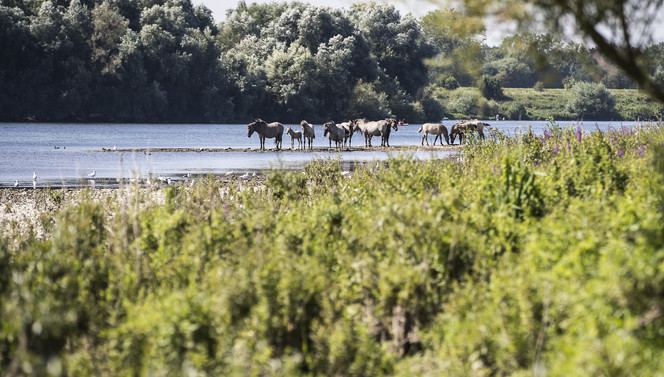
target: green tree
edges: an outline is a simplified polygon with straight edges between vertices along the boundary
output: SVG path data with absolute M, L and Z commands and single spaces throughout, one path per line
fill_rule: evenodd
M 615 114 L 615 98 L 602 84 L 583 82 L 578 82 L 572 87 L 571 96 L 567 105 L 567 109 L 578 117 L 582 119 L 604 120 L 611 119 Z
M 503 95 L 502 88 L 500 84 L 500 80 L 495 76 L 483 75 L 478 82 L 478 87 L 482 95 L 487 99 L 500 99 Z

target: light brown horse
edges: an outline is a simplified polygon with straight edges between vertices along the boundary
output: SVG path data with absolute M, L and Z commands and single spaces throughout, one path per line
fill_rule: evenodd
M 291 150 L 295 149 L 294 148 L 294 141 L 297 140 L 298 144 L 298 149 L 303 149 L 302 142 L 302 132 L 300 131 L 294 131 L 291 127 L 287 127 L 286 132 L 290 137 L 291 141 Z
M 347 149 L 351 148 L 352 137 L 354 133 L 356 121 L 355 120 L 351 120 L 351 121 L 341 123 L 337 126 L 344 128 L 345 132 L 344 140 L 343 143 L 343 147 Z
M 313 125 L 309 124 L 306 120 L 302 120 L 300 124 L 302 127 L 302 133 L 304 137 L 304 146 L 306 149 L 307 139 L 309 143 L 309 149 L 312 149 L 312 142 L 314 138 L 315 140 L 315 131 Z
M 433 143 L 434 147 L 439 137 L 441 146 L 443 145 L 443 136 L 448 146 L 450 143 L 447 128 L 442 124 L 429 123 L 425 123 L 418 129 L 417 133 L 424 131 L 421 144 L 424 145 L 424 141 L 426 140 L 427 146 L 429 145 L 428 140 L 428 134 L 432 134 L 436 135 Z
M 451 143 L 454 144 L 455 139 L 458 134 L 460 144 L 464 143 L 464 140 L 467 139 L 467 133 L 473 132 L 477 132 L 480 139 L 484 141 L 485 137 L 483 131 L 485 127 L 490 127 L 490 124 L 476 120 L 471 121 L 459 122 L 453 125 L 450 134 Z
M 265 138 L 275 138 L 276 149 L 280 150 L 282 146 L 282 139 L 284 128 L 282 124 L 278 122 L 268 123 L 260 119 L 258 119 L 251 123 L 247 125 L 248 137 L 250 137 L 255 131 L 259 136 L 260 146 L 260 150 L 265 150 Z
M 388 118 L 387 119 L 376 121 L 368 121 L 365 119 L 359 119 L 355 121 L 355 130 L 359 130 L 365 135 L 365 146 L 371 147 L 371 140 L 373 136 L 381 136 L 381 146 L 385 146 L 389 147 L 389 137 L 391 132 L 390 127 L 396 131 L 398 130 L 396 119 Z
M 343 142 L 346 132 L 346 130 L 338 125 L 337 125 L 332 121 L 328 121 L 323 126 L 324 132 L 324 136 L 329 136 L 329 148 L 333 140 L 336 144 L 336 148 L 340 150 L 341 143 Z

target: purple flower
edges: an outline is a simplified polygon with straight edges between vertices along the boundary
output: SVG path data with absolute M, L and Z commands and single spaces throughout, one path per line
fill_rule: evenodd
M 558 154 L 559 152 L 559 148 L 557 143 L 556 141 L 554 148 L 555 153 Z
M 492 167 L 492 171 L 495 175 L 496 172 L 495 165 L 492 164 L 491 169 Z
M 580 127 L 581 126 L 577 127 L 576 132 L 576 137 L 578 141 L 581 141 L 582 137 L 582 132 Z
M 623 157 L 624 155 L 624 149 L 621 149 L 617 151 L 617 156 L 619 157 Z
M 645 155 L 644 146 L 642 143 L 640 146 L 640 152 L 641 156 L 644 156 Z

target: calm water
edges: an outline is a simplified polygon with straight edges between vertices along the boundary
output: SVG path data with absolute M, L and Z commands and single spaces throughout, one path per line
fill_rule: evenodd
M 97 152 L 104 148 L 130 149 L 138 148 L 257 148 L 259 144 L 257 135 L 247 138 L 246 125 L 94 124 L 7 124 L 0 124 L 0 186 L 12 186 L 17 179 L 21 187 L 33 187 L 32 175 L 34 171 L 38 175 L 37 186 L 84 186 L 93 184 L 86 179 L 89 173 L 96 169 L 95 185 L 101 187 L 115 184 L 117 178 L 146 177 L 148 173 L 176 179 L 188 173 L 193 175 L 208 174 L 220 175 L 229 172 L 240 174 L 268 169 L 299 169 L 315 158 L 340 157 L 346 166 L 356 163 L 384 160 L 400 152 L 366 152 L 356 151 L 339 153 L 325 151 L 309 152 L 206 152 L 103 153 Z M 422 136 L 416 132 L 420 125 L 409 125 L 391 133 L 390 142 L 391 146 L 419 145 Z M 490 122 L 496 128 L 514 135 L 525 131 L 530 124 L 534 133 L 541 133 L 549 122 L 517 121 Z M 580 125 L 585 131 L 604 130 L 624 126 L 631 127 L 634 123 L 604 122 L 586 122 Z M 415 158 L 422 159 L 441 158 L 448 156 L 450 152 L 408 152 Z M 328 147 L 328 140 L 322 136 L 322 127 L 317 125 L 314 147 Z M 290 138 L 284 133 L 283 148 L 290 149 Z M 363 135 L 354 135 L 353 144 L 360 145 L 363 141 Z M 267 139 L 265 147 L 274 148 L 273 139 Z M 579 124 L 572 122 L 560 122 L 561 127 Z M 374 145 L 381 143 L 379 138 L 373 138 Z M 455 121 L 445 121 L 448 129 Z M 300 126 L 291 125 L 295 130 L 301 130 Z

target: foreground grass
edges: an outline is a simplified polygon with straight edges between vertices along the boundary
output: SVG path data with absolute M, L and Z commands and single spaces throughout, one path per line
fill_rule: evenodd
M 0 370 L 9 375 L 448 375 L 452 376 L 513 375 L 662 375 L 664 355 L 664 131 L 660 125 L 603 133 L 585 134 L 552 126 L 543 138 L 525 134 L 514 140 L 493 134 L 486 142 L 467 145 L 462 158 L 421 162 L 404 157 L 356 171 L 351 177 L 341 176 L 339 161 L 319 161 L 306 166 L 304 173 L 270 172 L 265 185 L 225 186 L 210 180 L 190 188 L 168 187 L 164 203 L 155 203 L 140 189 L 128 198 L 100 203 L 91 199 L 59 210 L 46 238 L 2 239 L 0 250 Z

